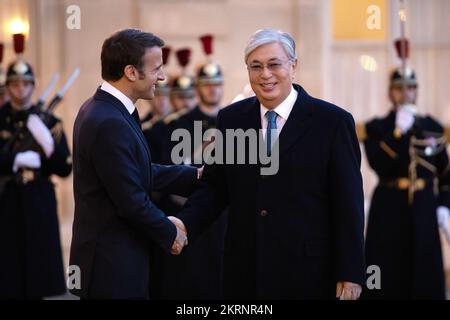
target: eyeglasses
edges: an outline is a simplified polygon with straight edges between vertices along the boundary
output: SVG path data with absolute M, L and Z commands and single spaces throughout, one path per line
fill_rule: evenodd
M 290 60 L 284 61 L 279 60 L 281 61 L 276 61 L 268 63 L 269 64 L 252 63 L 249 65 L 247 65 L 247 69 L 252 73 L 256 74 L 260 74 L 263 72 L 264 68 L 267 68 L 270 72 L 275 73 L 280 71 L 286 63 L 290 62 Z

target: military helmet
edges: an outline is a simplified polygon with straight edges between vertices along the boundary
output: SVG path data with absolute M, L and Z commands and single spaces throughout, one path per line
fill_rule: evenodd
M 403 68 L 400 67 L 395 69 L 391 72 L 390 79 L 390 86 L 403 86 L 401 85 L 417 86 L 418 84 L 414 70 L 412 68 L 406 67 L 404 72 Z
M 8 85 L 11 81 L 18 80 L 22 80 L 31 81 L 34 85 L 35 83 L 35 79 L 33 70 L 30 64 L 22 60 L 17 60 L 9 65 L 6 76 L 6 85 Z
M 190 61 L 191 49 L 187 48 L 183 48 L 176 51 L 176 55 L 179 63 L 183 70 L 181 75 L 174 78 L 171 83 L 171 95 L 189 98 L 195 96 L 195 82 L 193 78 L 186 73 L 186 68 Z
M 195 82 L 193 78 L 191 76 L 183 74 L 173 79 L 171 85 L 170 93 L 171 95 L 183 97 L 190 98 L 195 96 Z
M 197 74 L 197 85 L 210 84 L 223 84 L 223 78 L 222 71 L 219 64 L 212 61 L 210 57 L 213 52 L 213 41 L 214 39 L 212 35 L 208 34 L 200 37 L 200 42 L 201 40 L 203 50 L 206 56 L 208 61 L 204 64 L 199 67 Z

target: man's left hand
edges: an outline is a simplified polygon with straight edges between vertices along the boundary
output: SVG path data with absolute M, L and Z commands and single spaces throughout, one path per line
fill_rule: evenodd
M 346 282 L 340 281 L 342 282 L 337 282 L 336 291 L 336 298 L 340 298 L 340 300 L 358 300 L 360 296 L 362 289 L 360 285 L 355 283 L 350 282 Z
M 198 180 L 202 178 L 203 171 L 204 169 L 204 164 L 202 167 L 197 169 L 197 178 Z

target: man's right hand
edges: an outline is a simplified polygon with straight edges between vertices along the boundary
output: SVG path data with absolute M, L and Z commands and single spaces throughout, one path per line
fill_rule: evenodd
M 184 246 L 188 245 L 187 232 L 183 222 L 179 219 L 173 216 L 169 216 L 168 219 L 176 226 L 177 230 L 177 235 L 172 247 L 171 253 L 174 255 L 179 255 L 184 247 Z

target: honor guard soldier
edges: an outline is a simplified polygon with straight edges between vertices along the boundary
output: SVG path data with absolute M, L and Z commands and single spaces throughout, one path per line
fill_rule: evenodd
M 181 74 L 172 79 L 170 89 L 170 101 L 173 112 L 164 118 L 163 122 L 166 127 L 166 134 L 167 148 L 165 151 L 165 155 L 163 159 L 164 164 L 173 164 L 171 154 L 172 148 L 178 143 L 171 140 L 171 134 L 176 128 L 176 122 L 184 115 L 195 108 L 197 104 L 197 99 L 195 93 L 195 80 L 187 71 L 187 67 L 190 61 L 191 49 L 187 48 L 176 50 L 177 60 L 182 69 Z
M 11 100 L 0 109 L 0 250 L 3 259 L 0 265 L 0 298 L 29 298 L 34 299 L 66 293 L 60 240 L 56 198 L 51 176 L 55 174 L 61 177 L 67 177 L 71 172 L 71 157 L 61 121 L 52 115 L 37 109 L 30 100 L 35 87 L 35 78 L 31 65 L 19 59 L 7 68 L 6 87 Z
M 176 115 L 174 113 L 172 121 L 176 120 L 183 115 L 191 110 L 193 110 L 197 104 L 197 101 L 195 93 L 195 81 L 193 77 L 189 75 L 187 71 L 187 67 L 190 61 L 191 49 L 187 48 L 176 50 L 177 60 L 182 69 L 182 73 L 178 76 L 173 79 L 171 85 L 171 91 L 170 95 L 172 107 L 174 108 Z
M 199 132 L 203 135 L 208 129 L 215 128 L 217 114 L 221 108 L 220 104 L 223 96 L 223 78 L 222 71 L 219 65 L 211 60 L 211 56 L 213 52 L 213 35 L 205 35 L 199 38 L 202 43 L 204 52 L 207 57 L 207 62 L 200 66 L 197 73 L 196 86 L 197 95 L 199 99 L 199 103 L 194 109 L 183 116 L 176 122 L 175 127 L 187 130 L 191 136 L 191 157 L 184 160 L 184 164 L 190 164 L 201 167 L 203 163 L 203 158 L 202 153 L 204 148 L 208 142 L 204 143 L 199 139 L 194 139 L 195 127 L 196 123 L 201 129 Z M 198 140 L 201 144 L 194 144 Z
M 215 300 L 222 298 L 222 271 L 223 249 L 227 215 L 223 214 L 220 219 L 214 222 L 198 240 L 190 244 L 188 249 L 179 256 L 175 257 L 163 257 L 163 266 L 161 273 L 162 284 L 161 289 L 161 299 Z M 207 61 L 198 68 L 195 87 L 199 101 L 197 106 L 174 122 L 175 129 L 183 129 L 189 132 L 191 139 L 191 148 L 192 154 L 190 158 L 184 160 L 184 164 L 189 164 L 199 167 L 203 164 L 202 152 L 205 145 L 201 143 L 197 146 L 194 142 L 194 134 L 204 134 L 207 129 L 215 128 L 217 114 L 221 107 L 221 102 L 223 91 L 223 76 L 221 68 L 216 62 L 212 61 L 211 56 L 213 52 L 213 35 L 205 35 L 200 38 Z M 200 128 L 195 130 L 196 125 Z M 193 161 L 195 156 L 197 161 Z
M 151 149 L 153 162 L 168 165 L 173 164 L 171 155 L 172 147 L 176 144 L 171 139 L 171 134 L 176 128 L 177 121 L 196 106 L 197 102 L 195 94 L 195 80 L 186 70 L 190 62 L 191 48 L 180 49 L 175 52 L 178 63 L 181 68 L 181 73 L 169 82 L 170 86 L 168 87 L 164 84 L 156 87 L 163 92 L 169 94 L 171 110 L 171 112 L 163 117 L 153 125 L 150 130 L 144 132 Z M 159 251 L 157 254 L 159 255 L 158 263 L 152 266 L 151 274 L 153 278 L 153 287 L 151 291 L 153 299 L 170 299 L 174 296 L 176 288 L 176 282 L 179 277 L 173 278 L 171 272 L 175 266 L 181 262 L 180 259 L 172 259 L 164 253 Z M 181 209 L 185 199 L 174 195 L 158 193 L 160 194 L 153 194 L 153 199 L 160 209 L 168 215 L 174 215 Z M 156 150 L 156 155 L 154 155 L 154 150 Z
M 405 65 L 394 70 L 390 75 L 389 96 L 393 108 L 386 116 L 372 120 L 359 127 L 359 139 L 363 141 L 369 164 L 376 173 L 379 181 L 372 198 L 369 215 L 366 242 L 366 265 L 377 265 L 381 272 L 381 288 L 370 290 L 366 288 L 362 298 L 371 299 L 445 299 L 443 264 L 438 224 L 448 228 L 448 221 L 450 201 L 450 169 L 442 126 L 432 117 L 418 115 L 416 105 L 418 83 L 415 72 Z
M 0 44 L 0 108 L 8 101 L 8 97 L 6 89 L 6 75 L 2 67 L 3 56 L 4 46 L 1 42 Z

